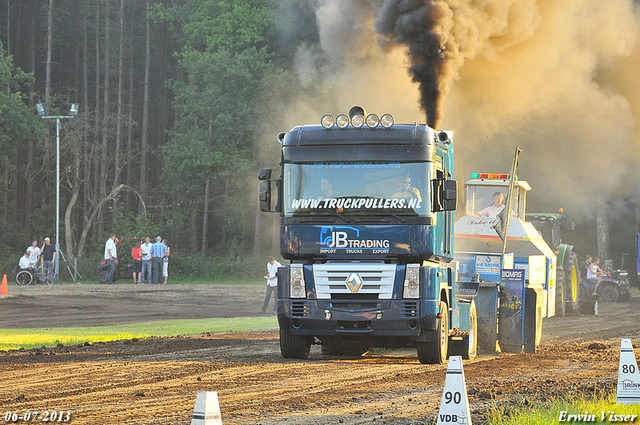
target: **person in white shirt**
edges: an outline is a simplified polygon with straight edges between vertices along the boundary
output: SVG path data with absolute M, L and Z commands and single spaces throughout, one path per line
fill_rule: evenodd
M 21 258 L 19 262 L 19 267 L 23 270 L 30 268 L 34 268 L 33 267 L 30 261 L 30 253 L 28 250 Z
M 110 236 L 105 245 L 105 258 L 108 262 L 107 276 L 106 278 L 107 282 L 113 283 L 113 276 L 118 263 L 117 255 L 116 244 L 117 239 L 115 233 L 111 233 Z
M 41 250 L 37 245 L 38 245 L 38 240 L 35 240 L 32 242 L 32 246 L 27 248 L 27 252 L 30 254 L 29 259 L 31 266 L 29 266 L 35 269 L 40 258 Z
M 152 245 L 150 242 L 151 238 L 147 236 L 145 239 L 145 243 L 141 244 L 142 269 L 142 274 L 141 281 L 147 281 L 147 283 L 152 283 L 152 254 L 151 249 Z
M 479 211 L 475 216 L 486 217 L 495 217 L 505 208 L 504 203 L 504 195 L 500 192 L 495 192 L 493 195 L 493 204 Z
M 598 295 L 598 291 L 601 280 L 602 282 L 601 274 L 603 271 L 599 266 L 599 258 L 594 256 L 592 262 L 588 265 L 587 272 L 587 279 L 591 284 L 595 284 L 594 290 L 592 295 Z
M 268 273 L 264 276 L 267 281 L 267 289 L 263 306 L 260 313 L 265 313 L 267 308 L 269 304 L 272 293 L 276 290 L 277 286 L 277 271 L 278 267 L 281 267 L 281 264 L 275 260 L 273 256 L 268 257 L 267 269 Z M 274 295 L 274 312 L 276 312 L 277 306 L 277 300 Z

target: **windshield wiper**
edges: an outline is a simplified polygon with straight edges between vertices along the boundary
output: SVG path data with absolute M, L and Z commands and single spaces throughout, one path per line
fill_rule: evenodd
M 383 211 L 400 221 L 401 223 L 405 223 L 407 221 L 404 218 L 386 209 L 383 209 Z
M 330 209 L 325 209 L 320 211 L 326 211 L 344 220 L 345 222 L 350 223 L 351 221 L 352 220 L 348 217 L 344 216 L 344 215 Z

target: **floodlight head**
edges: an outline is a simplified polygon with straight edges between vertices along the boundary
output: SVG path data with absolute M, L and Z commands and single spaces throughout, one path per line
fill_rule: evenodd
M 74 116 L 78 114 L 79 103 L 72 103 L 70 106 L 70 110 L 69 115 Z
M 44 116 L 45 114 L 46 116 L 46 104 L 42 103 L 37 103 L 39 104 L 36 104 L 38 115 Z

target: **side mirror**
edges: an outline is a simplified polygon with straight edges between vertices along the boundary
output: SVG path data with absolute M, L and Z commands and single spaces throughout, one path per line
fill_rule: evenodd
M 271 178 L 272 170 L 270 169 L 260 169 L 258 175 L 258 179 L 262 181 L 268 180 Z
M 575 226 L 574 221 L 570 220 L 566 220 L 565 223 L 565 230 L 568 231 L 573 231 L 575 230 Z
M 456 210 L 457 206 L 458 191 L 457 188 L 457 180 L 445 180 L 443 188 L 444 211 L 452 211 Z
M 453 180 L 437 179 L 432 180 L 433 198 L 432 208 L 433 212 L 446 211 L 454 211 L 457 207 L 457 181 Z
M 271 183 L 268 179 L 260 182 L 259 195 L 260 210 L 263 212 L 271 212 Z

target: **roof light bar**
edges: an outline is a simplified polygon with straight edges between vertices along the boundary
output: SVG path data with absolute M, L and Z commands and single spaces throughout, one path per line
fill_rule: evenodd
M 501 179 L 505 180 L 510 178 L 509 174 L 487 173 L 472 173 L 471 178 L 474 179 Z
M 322 117 L 321 122 L 322 127 L 326 129 L 332 128 L 335 126 L 342 129 L 347 128 L 350 124 L 355 128 L 362 128 L 365 124 L 370 128 L 375 128 L 380 125 L 385 128 L 391 128 L 395 123 L 394 117 L 390 114 L 385 114 L 380 117 L 375 114 L 367 114 L 363 108 L 355 106 L 349 111 L 349 115 L 345 114 L 340 114 L 334 118 L 331 114 L 327 114 Z

